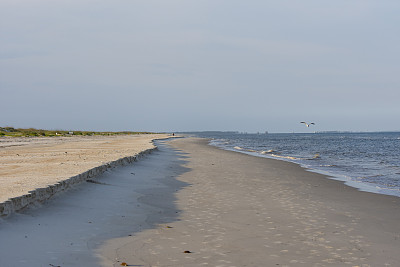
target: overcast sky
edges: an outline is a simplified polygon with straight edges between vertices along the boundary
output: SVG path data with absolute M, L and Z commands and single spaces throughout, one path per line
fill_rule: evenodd
M 312 130 L 342 130 L 367 131 L 400 130 L 400 0 L 337 0 L 333 1 L 315 0 L 290 1 L 282 0 L 179 0 L 0 0 L 0 93 L 1 101 L 0 126 L 30 127 L 51 129 L 169 131 L 222 130 L 286 132 L 310 131 L 300 121 L 312 121 L 317 124 Z

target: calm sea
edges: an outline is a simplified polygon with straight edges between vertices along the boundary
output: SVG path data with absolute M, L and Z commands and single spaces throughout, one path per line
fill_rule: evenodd
M 313 171 L 332 176 L 335 179 L 344 181 L 349 185 L 364 191 L 393 195 L 400 197 L 400 132 L 358 133 L 293 133 L 277 134 L 273 133 L 267 134 L 245 134 L 230 132 L 202 132 L 190 134 L 211 139 L 210 144 L 224 149 L 236 151 L 262 157 L 272 158 L 294 162 Z

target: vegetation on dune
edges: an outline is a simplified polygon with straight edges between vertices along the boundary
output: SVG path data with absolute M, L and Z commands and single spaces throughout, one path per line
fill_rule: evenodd
M 115 132 L 106 132 L 84 131 L 77 131 L 55 130 L 49 130 L 37 129 L 33 128 L 25 129 L 9 127 L 0 127 L 0 137 L 4 136 L 9 137 L 42 137 L 65 136 L 92 136 L 99 135 L 103 136 L 122 135 L 146 134 L 151 134 L 151 132 L 133 132 L 129 131 Z

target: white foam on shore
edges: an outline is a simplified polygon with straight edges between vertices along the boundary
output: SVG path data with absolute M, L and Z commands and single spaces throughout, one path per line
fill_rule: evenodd
M 221 146 L 214 142 L 209 142 L 209 145 L 217 147 L 221 149 L 242 153 L 258 157 L 261 157 L 278 160 L 281 160 L 293 163 L 299 165 L 307 171 L 318 173 L 323 175 L 330 179 L 344 182 L 348 186 L 358 189 L 360 191 L 393 196 L 400 197 L 400 190 L 396 189 L 384 188 L 372 183 L 355 181 L 349 177 L 342 175 L 336 174 L 321 170 L 311 168 L 307 165 L 303 163 L 299 162 L 299 160 L 309 160 L 321 158 L 319 154 L 316 154 L 313 158 L 307 159 L 303 158 L 299 158 L 288 156 L 282 156 L 270 153 L 264 151 L 258 152 L 253 152 L 243 149 L 239 150 L 226 148 Z M 267 151 L 273 151 L 272 149 Z
M 282 156 L 274 154 L 270 154 L 271 157 L 283 159 L 288 159 L 295 160 L 300 159 L 295 157 L 289 156 Z
M 300 164 L 299 165 L 306 169 L 306 171 L 322 174 L 328 178 L 331 179 L 343 182 L 347 185 L 354 188 L 358 189 L 360 191 L 373 193 L 393 196 L 400 197 L 400 190 L 396 189 L 382 188 L 375 184 L 366 182 L 362 182 L 353 180 L 349 177 L 348 176 L 335 174 L 325 171 L 307 168 L 307 167 Z
M 262 151 L 259 153 L 265 155 L 266 154 L 270 154 L 276 152 L 275 150 L 271 149 L 266 151 Z

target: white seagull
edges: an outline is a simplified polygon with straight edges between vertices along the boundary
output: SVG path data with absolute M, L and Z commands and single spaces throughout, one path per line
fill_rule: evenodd
M 315 125 L 315 123 L 311 122 L 312 123 L 301 122 L 299 122 L 304 124 L 308 127 L 310 127 L 310 125 Z

